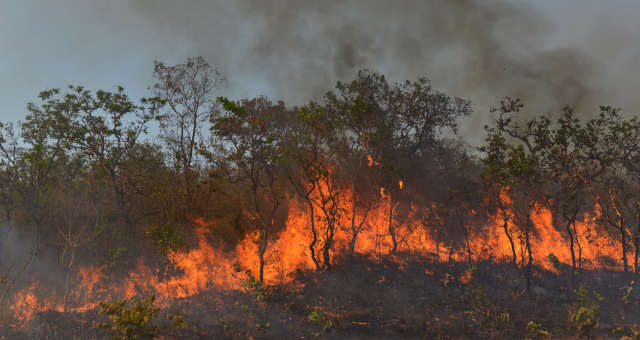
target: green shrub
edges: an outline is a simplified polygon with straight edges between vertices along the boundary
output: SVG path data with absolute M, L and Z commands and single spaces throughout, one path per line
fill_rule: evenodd
M 110 322 L 100 322 L 97 327 L 107 330 L 111 335 L 110 340 L 119 340 L 153 339 L 159 336 L 161 330 L 157 319 L 160 309 L 152 306 L 156 297 L 152 295 L 146 299 L 138 300 L 132 299 L 128 305 L 127 299 L 118 300 L 106 303 L 101 303 L 99 315 L 107 317 Z M 171 326 L 176 328 L 185 329 L 186 325 L 183 317 L 178 315 L 167 314 L 163 317 L 172 323 Z
M 342 315 L 334 313 L 322 312 L 317 306 L 308 316 L 308 320 L 312 322 L 322 326 L 322 331 L 324 332 L 328 331 L 334 327 L 338 321 L 342 319 Z M 313 335 L 316 337 L 320 335 L 320 333 L 314 333 Z
M 165 223 L 167 224 L 150 226 L 146 232 L 146 234 L 150 239 L 154 246 L 164 252 L 171 250 L 179 250 L 185 246 L 185 241 L 183 236 L 176 230 L 178 230 L 173 224 Z
M 254 277 L 250 270 L 244 268 L 237 262 L 233 263 L 233 267 L 236 273 L 244 273 L 245 277 L 240 279 L 241 287 L 249 291 L 250 293 L 256 301 L 261 302 L 265 300 L 272 295 L 269 290 L 264 284 Z
M 536 323 L 532 320 L 527 323 L 526 328 L 528 334 L 525 340 L 540 339 L 548 340 L 552 338 L 552 334 L 551 332 L 544 329 L 543 328 L 541 324 Z
M 593 333 L 600 326 L 598 314 L 602 298 L 596 291 L 591 296 L 582 285 L 578 290 L 574 291 L 578 299 L 571 305 L 569 312 L 569 320 L 572 328 L 576 329 L 581 337 L 589 338 L 593 338 Z

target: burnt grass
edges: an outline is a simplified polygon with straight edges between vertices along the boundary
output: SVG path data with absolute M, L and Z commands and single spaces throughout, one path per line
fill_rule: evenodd
M 527 322 L 534 321 L 553 334 L 553 339 L 578 339 L 578 333 L 570 327 L 568 319 L 570 305 L 575 302 L 575 295 L 570 294 L 568 270 L 559 274 L 535 268 L 530 295 L 526 293 L 521 271 L 507 263 L 479 262 L 471 266 L 465 263 L 440 263 L 429 259 L 402 254 L 381 259 L 359 258 L 344 260 L 327 272 L 299 271 L 290 283 L 268 287 L 268 293 L 261 301 L 248 292 L 220 292 L 213 289 L 185 299 L 178 299 L 163 312 L 183 315 L 188 328 L 179 330 L 160 324 L 165 339 L 390 339 L 521 339 L 527 337 Z M 602 296 L 599 313 L 600 323 L 595 338 L 618 339 L 621 335 L 612 334 L 613 329 L 620 326 L 630 327 L 640 323 L 640 315 L 636 311 L 640 302 L 640 287 L 632 290 L 624 304 L 622 298 L 626 286 L 635 286 L 636 274 L 602 270 L 581 271 L 577 279 L 589 292 L 596 291 Z M 94 310 L 84 313 L 61 313 L 50 311 L 40 313 L 29 326 L 19 329 L 8 327 L 0 330 L 0 339 L 82 339 L 105 338 L 109 335 L 95 327 L 100 318 Z

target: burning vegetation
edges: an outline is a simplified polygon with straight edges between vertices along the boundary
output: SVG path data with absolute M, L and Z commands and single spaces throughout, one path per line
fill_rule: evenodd
M 635 285 L 640 267 L 640 120 L 625 117 L 615 108 L 601 107 L 597 118 L 583 119 L 568 107 L 555 117 L 520 118 L 521 102 L 507 97 L 495 110 L 483 146 L 470 146 L 454 136 L 458 121 L 472 112 L 470 102 L 435 91 L 425 78 L 394 84 L 375 72 L 361 71 L 352 82 L 340 83 L 320 101 L 292 108 L 263 97 L 233 101 L 215 94 L 224 78 L 200 57 L 172 67 L 157 62 L 152 96 L 134 103 L 120 87 L 115 92 L 91 91 L 81 87 L 43 91 L 37 103 L 29 104 L 25 121 L 0 125 L 0 202 L 3 220 L 0 254 L 0 339 L 189 338 L 549 338 L 602 337 L 638 339 L 640 319 L 631 312 L 640 301 Z

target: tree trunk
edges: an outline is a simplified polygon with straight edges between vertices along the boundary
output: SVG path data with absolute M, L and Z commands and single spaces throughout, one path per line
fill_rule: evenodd
M 327 230 L 325 234 L 325 241 L 323 247 L 323 261 L 324 269 L 328 272 L 331 268 L 331 257 L 330 253 L 332 246 L 333 242 L 333 238 L 335 231 L 335 225 L 332 221 L 332 223 L 328 223 Z
M 623 226 L 620 222 L 619 228 L 621 240 L 622 256 L 622 257 L 624 272 L 628 272 L 629 267 L 628 269 L 627 247 L 626 234 Z
M 525 268 L 525 272 L 526 290 L 529 295 L 530 293 L 531 283 L 532 269 L 532 265 L 533 261 L 531 244 L 530 239 L 531 220 L 530 215 L 530 209 L 527 210 L 526 216 L 525 243 L 527 254 L 527 262 Z
M 582 269 L 582 262 L 583 264 L 582 257 L 582 248 L 579 239 L 576 227 L 575 219 L 573 223 L 573 227 L 575 238 L 575 242 L 578 249 L 578 268 Z
M 71 247 L 70 252 L 71 252 L 70 256 L 70 260 L 68 266 L 67 266 L 65 283 L 64 302 L 63 309 L 64 313 L 67 313 L 69 308 L 70 283 L 71 279 L 72 269 L 74 262 L 75 255 L 75 251 L 73 247 Z
M 640 271 L 640 264 L 638 263 L 640 255 L 640 217 L 639 215 L 634 238 L 634 246 L 635 250 L 634 263 L 634 272 L 637 273 Z
M 351 229 L 352 233 L 350 243 L 349 241 L 350 253 L 350 257 L 354 256 L 356 242 L 359 231 L 359 228 L 356 228 L 356 209 L 357 211 L 356 202 L 356 195 L 355 190 L 353 185 L 351 186 L 352 194 L 352 208 L 351 225 Z
M 504 220 L 503 228 L 506 236 L 508 238 L 510 245 L 512 253 L 512 261 L 514 268 L 517 268 L 517 256 L 513 239 L 509 231 L 508 226 L 508 219 L 506 216 L 506 212 L 503 212 Z
M 264 257 L 268 244 L 268 238 L 269 226 L 265 224 L 265 228 L 261 233 L 261 243 L 259 249 L 259 279 L 260 283 L 264 283 L 264 262 L 265 264 Z
M 310 215 L 310 223 L 312 235 L 312 240 L 309 245 L 310 255 L 317 271 L 321 270 L 321 266 L 316 256 L 315 251 L 315 247 L 318 241 L 317 232 L 315 225 L 315 218 L 313 205 L 309 197 L 307 197 L 306 200 L 309 209 Z
M 116 195 L 118 208 L 121 214 L 124 219 L 128 229 L 133 229 L 133 223 L 129 215 L 128 210 L 126 206 L 125 196 L 123 191 L 121 187 L 117 182 L 117 176 L 114 169 L 108 169 L 113 189 Z
M 388 222 L 388 231 L 391 237 L 392 242 L 392 246 L 391 253 L 395 254 L 397 250 L 397 240 L 393 223 L 394 202 L 390 195 L 389 203 Z
M 567 221 L 566 228 L 566 230 L 568 234 L 570 242 L 570 249 L 572 260 L 572 269 L 570 273 L 570 287 L 569 292 L 573 292 L 575 288 L 575 274 L 577 267 L 575 252 L 574 247 L 574 236 L 571 227 L 573 220 L 572 218 L 571 220 Z

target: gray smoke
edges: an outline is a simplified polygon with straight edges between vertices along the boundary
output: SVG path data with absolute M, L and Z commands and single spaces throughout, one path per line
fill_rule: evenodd
M 471 99 L 477 113 L 461 131 L 472 137 L 482 135 L 477 132 L 488 119 L 487 110 L 505 96 L 522 97 L 530 114 L 555 112 L 567 104 L 593 112 L 601 104 L 612 104 L 634 112 L 640 105 L 640 97 L 634 94 L 640 82 L 634 73 L 640 60 L 637 47 L 640 43 L 635 24 L 640 4 L 622 0 L 607 1 L 587 0 L 576 2 L 493 0 L 406 0 L 393 2 L 384 0 L 333 0 L 319 1 L 275 0 L 271 1 L 243 0 L 228 1 L 218 0 L 137 0 L 97 3 L 75 0 L 64 0 L 65 5 L 44 4 L 26 0 L 13 5 L 26 9 L 18 13 L 5 14 L 4 32 L 17 32 L 18 38 L 0 39 L 9 42 L 13 62 L 23 67 L 8 73 L 0 87 L 11 92 L 15 87 L 29 89 L 31 99 L 42 88 L 77 83 L 106 88 L 119 84 L 138 89 L 150 85 L 152 61 L 156 59 L 169 64 L 180 62 L 190 56 L 201 55 L 224 71 L 230 83 L 227 96 L 250 97 L 263 94 L 295 105 L 320 96 L 333 87 L 336 81 L 353 79 L 358 69 L 367 68 L 381 72 L 398 81 L 426 76 L 432 80 L 434 87 L 450 94 Z M 31 75 L 30 68 L 38 69 L 41 59 L 51 63 L 47 71 Z
M 198 52 L 227 71 L 237 87 L 252 78 L 266 87 L 261 90 L 272 96 L 296 103 L 319 96 L 332 87 L 336 80 L 349 80 L 359 68 L 368 68 L 382 72 L 396 80 L 411 79 L 424 75 L 432 79 L 434 86 L 451 94 L 471 98 L 478 113 L 467 125 L 466 133 L 472 135 L 487 119 L 486 110 L 504 96 L 521 97 L 532 114 L 559 111 L 565 104 L 593 111 L 603 103 L 625 83 L 632 79 L 629 75 L 615 74 L 623 79 L 611 79 L 611 72 L 620 66 L 620 60 L 605 60 L 613 54 L 637 53 L 636 48 L 626 44 L 638 39 L 629 32 L 625 37 L 623 25 L 612 24 L 596 11 L 597 2 L 590 2 L 592 11 L 551 5 L 536 8 L 533 4 L 505 0 L 359 1 L 306 1 L 286 0 L 270 1 L 244 0 L 231 2 L 215 1 L 191 1 L 188 5 L 168 0 L 140 0 L 131 3 L 135 11 L 169 33 L 167 44 L 189 40 Z M 609 7 L 609 15 L 619 18 L 623 11 L 639 7 L 618 3 Z M 611 104 L 622 106 L 630 103 L 637 104 L 635 99 Z M 602 21 L 590 22 L 580 20 L 595 16 Z M 563 32 L 574 27 L 576 32 Z

